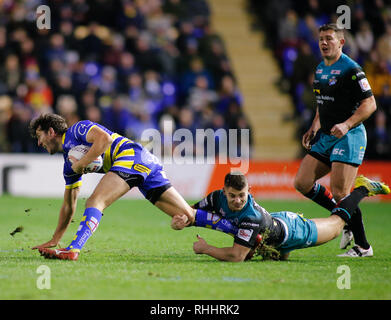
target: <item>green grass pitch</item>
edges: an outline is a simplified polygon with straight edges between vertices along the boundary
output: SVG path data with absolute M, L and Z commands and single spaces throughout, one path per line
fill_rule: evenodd
M 0 300 L 24 299 L 65 299 L 202 300 L 319 299 L 391 299 L 391 203 L 363 201 L 361 205 L 368 238 L 374 249 L 375 257 L 362 259 L 340 258 L 335 256 L 342 252 L 339 248 L 339 238 L 323 246 L 294 251 L 287 262 L 263 261 L 259 256 L 245 263 L 232 263 L 220 262 L 204 255 L 195 255 L 191 247 L 198 233 L 215 246 L 232 246 L 232 238 L 219 232 L 198 228 L 188 228 L 182 231 L 174 231 L 169 227 L 170 219 L 145 200 L 120 200 L 106 210 L 98 230 L 85 246 L 78 261 L 68 261 L 46 260 L 30 248 L 49 240 L 56 226 L 61 199 L 36 199 L 1 196 L 0 201 Z M 288 210 L 302 213 L 308 218 L 328 216 L 328 212 L 309 201 L 259 201 L 268 211 Z M 60 245 L 67 246 L 76 231 L 83 212 L 84 199 L 80 199 L 74 219 Z M 43 264 L 50 272 L 50 289 L 39 289 L 37 285 L 41 275 L 39 268 Z M 23 226 L 23 231 L 10 235 L 18 226 Z M 338 283 L 343 284 L 344 288 L 339 288 Z

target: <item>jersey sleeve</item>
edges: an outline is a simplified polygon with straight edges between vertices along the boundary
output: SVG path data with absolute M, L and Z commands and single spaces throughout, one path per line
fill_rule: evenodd
M 82 144 L 90 145 L 90 144 L 87 140 L 87 135 L 88 133 L 96 124 L 88 120 L 78 121 L 75 125 L 72 126 L 71 134 L 72 134 L 74 139 L 78 141 Z
M 81 174 L 77 174 L 73 171 L 71 167 L 71 163 L 69 161 L 65 160 L 64 163 L 63 174 L 65 182 L 65 188 L 68 189 L 72 189 L 78 187 L 80 187 L 82 183 L 82 176 Z
M 348 74 L 349 79 L 347 79 L 347 80 L 350 85 L 353 96 L 356 101 L 359 102 L 373 95 L 370 85 L 363 70 L 358 67 L 354 67 L 356 68 L 352 68 Z
M 218 191 L 214 191 L 209 194 L 204 198 L 192 206 L 196 209 L 200 209 L 211 212 L 216 213 L 218 213 L 219 209 L 219 193 L 220 191 L 216 190 Z
M 256 243 L 256 238 L 259 233 L 261 229 L 261 225 L 259 221 L 255 218 L 249 217 L 244 218 L 239 224 L 237 233 L 234 237 L 234 243 L 250 248 L 254 247 Z

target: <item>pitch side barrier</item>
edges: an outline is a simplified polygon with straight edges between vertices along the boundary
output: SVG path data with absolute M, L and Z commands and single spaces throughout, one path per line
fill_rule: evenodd
M 40 197 L 62 197 L 64 190 L 64 180 L 62 176 L 63 159 L 61 155 L 50 156 L 45 154 L 0 154 L 0 194 L 7 194 L 15 196 Z M 225 174 L 240 167 L 236 164 L 228 163 L 220 164 L 207 161 L 200 163 L 193 161 L 185 161 L 181 163 L 166 163 L 162 160 L 164 169 L 171 182 L 186 199 L 200 199 L 210 192 L 217 189 L 222 188 Z M 252 194 L 258 199 L 304 199 L 304 197 L 294 189 L 293 184 L 294 178 L 299 167 L 301 161 L 258 161 L 250 160 L 245 167 Z M 365 161 L 359 169 L 359 174 L 363 174 L 371 179 L 383 181 L 391 185 L 391 162 L 381 161 Z M 83 181 L 80 196 L 89 196 L 103 175 L 94 173 L 90 173 L 83 176 Z M 123 197 L 127 198 L 142 198 L 141 193 L 135 188 Z M 369 198 L 368 201 L 391 201 L 391 196 L 380 196 Z M 329 188 L 329 175 L 319 181 Z

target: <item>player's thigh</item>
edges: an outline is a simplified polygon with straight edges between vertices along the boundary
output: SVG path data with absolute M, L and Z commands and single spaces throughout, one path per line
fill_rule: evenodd
M 309 192 L 316 181 L 324 176 L 330 172 L 330 167 L 321 161 L 308 154 L 303 158 L 295 178 L 294 183 L 295 188 L 299 191 L 304 194 Z
M 345 224 L 345 222 L 339 217 L 335 215 L 332 215 L 326 218 L 320 218 L 310 219 L 314 222 L 316 226 L 318 235 L 317 236 L 317 240 L 316 245 L 320 245 L 325 243 L 334 239 L 339 235 L 343 228 Z
M 337 202 L 350 193 L 352 187 L 356 176 L 357 175 L 358 167 L 350 164 L 339 162 L 333 162 L 332 165 L 330 177 L 330 188 L 334 198 Z
M 173 217 L 175 215 L 181 215 L 185 214 L 189 216 L 194 216 L 194 210 L 190 206 L 183 198 L 174 187 L 171 187 L 165 191 L 160 197 L 158 201 L 154 204 L 161 210 L 167 214 Z
M 130 190 L 129 185 L 120 177 L 116 174 L 112 172 L 107 172 L 103 177 L 98 184 L 90 197 L 86 200 L 86 207 L 93 207 L 97 208 L 102 211 Z

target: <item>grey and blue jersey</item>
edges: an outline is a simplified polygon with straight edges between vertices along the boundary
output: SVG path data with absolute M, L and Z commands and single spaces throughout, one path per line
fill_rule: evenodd
M 313 86 L 313 90 L 315 94 L 318 108 L 322 132 L 329 134 L 331 129 L 335 124 L 344 122 L 353 114 L 360 104 L 361 101 L 373 95 L 370 86 L 363 70 L 357 63 L 346 55 L 342 53 L 341 57 L 333 64 L 327 67 L 323 61 L 316 68 Z
M 226 219 L 235 227 L 234 242 L 253 249 L 256 245 L 256 238 L 258 234 L 264 235 L 267 232 L 265 243 L 274 247 L 283 254 L 296 249 L 307 248 L 316 244 L 318 235 L 315 223 L 311 220 L 303 218 L 301 215 L 291 212 L 286 211 L 269 213 L 254 200 L 251 194 L 249 194 L 247 202 L 243 209 L 239 211 L 233 211 L 229 209 L 227 199 L 223 190 L 216 190 L 193 206 L 197 209 L 201 209 L 209 212 L 208 221 L 220 221 L 220 219 Z
M 338 61 L 330 66 L 326 66 L 322 61 L 318 66 L 315 73 L 315 77 L 313 85 L 313 90 L 315 94 L 318 108 L 321 127 L 316 137 L 312 142 L 310 154 L 319 160 L 330 166 L 333 161 L 359 166 L 363 160 L 367 143 L 367 139 L 365 127 L 362 123 L 350 129 L 348 133 L 341 138 L 330 135 L 330 130 L 334 125 L 345 121 L 352 116 L 363 100 L 373 95 L 370 86 L 362 69 L 358 64 L 346 55 L 342 54 Z
M 238 211 L 232 211 L 228 206 L 227 198 L 222 190 L 216 190 L 193 206 L 197 209 L 201 209 L 210 212 L 218 217 L 226 219 L 237 227 L 236 234 L 234 234 L 234 242 L 247 247 L 254 248 L 256 241 L 257 234 L 263 234 L 268 230 L 268 237 L 264 242 L 277 246 L 281 243 L 284 237 L 284 229 L 281 223 L 273 218 L 265 209 L 256 203 L 251 194 L 249 194 L 248 199 L 242 210 Z M 212 216 L 210 220 L 214 220 Z

